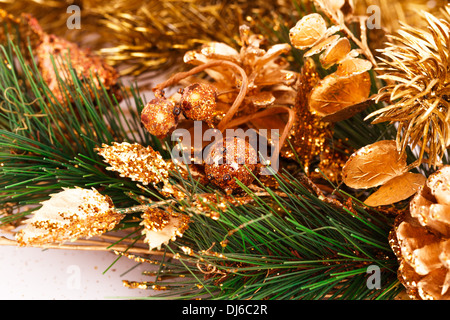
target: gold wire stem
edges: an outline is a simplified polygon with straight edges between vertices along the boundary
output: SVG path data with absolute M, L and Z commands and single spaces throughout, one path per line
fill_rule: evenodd
M 203 71 L 209 68 L 220 66 L 227 66 L 235 70 L 241 75 L 242 81 L 239 93 L 232 105 L 218 125 L 218 130 L 223 131 L 230 120 L 237 111 L 239 107 L 242 103 L 246 95 L 248 88 L 248 78 L 245 71 L 241 67 L 234 63 L 229 61 L 221 60 L 211 60 L 206 63 L 196 67 L 190 70 L 185 72 L 181 72 L 177 73 L 165 81 L 159 84 L 153 88 L 155 95 L 162 95 L 162 91 L 163 89 L 176 84 L 182 80 L 188 77 Z

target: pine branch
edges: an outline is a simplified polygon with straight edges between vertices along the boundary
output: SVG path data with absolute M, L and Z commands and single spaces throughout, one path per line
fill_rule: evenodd
M 258 196 L 243 185 L 247 195 L 255 199 L 251 204 L 242 206 L 228 205 L 226 210 L 220 212 L 220 219 L 214 221 L 202 214 L 194 214 L 189 229 L 173 245 L 166 248 L 166 252 L 178 257 L 177 262 L 171 259 L 161 262 L 162 269 L 169 280 L 159 280 L 150 283 L 169 289 L 159 294 L 154 298 L 188 298 L 183 294 L 188 293 L 190 298 L 206 297 L 216 299 L 392 299 L 400 289 L 396 276 L 397 262 L 388 244 L 387 238 L 393 220 L 378 212 L 364 208 L 354 203 L 351 207 L 338 207 L 320 198 L 305 187 L 300 180 L 286 173 L 277 175 L 280 186 L 278 194 L 266 187 L 267 196 Z M 367 269 L 371 264 L 381 268 L 382 289 L 378 290 L 366 288 Z M 171 279 L 171 273 L 184 274 L 183 278 Z M 184 205 L 180 212 L 189 212 L 189 206 Z
M 149 144 L 152 138 L 144 134 L 137 119 L 143 104 L 137 88 L 131 88 L 131 95 L 126 95 L 123 103 L 127 106 L 133 120 L 129 120 L 115 97 L 104 88 L 98 89 L 94 84 L 94 79 L 79 79 L 73 70 L 67 69 L 73 80 L 73 85 L 68 85 L 60 79 L 60 85 L 65 88 L 74 103 L 64 106 L 55 100 L 34 61 L 26 61 L 18 46 L 10 42 L 1 47 L 0 77 L 0 91 L 4 93 L 0 98 L 2 111 L 0 115 L 0 163 L 2 163 L 2 173 L 0 177 L 1 198 L 0 205 L 11 202 L 23 205 L 37 203 L 47 198 L 49 194 L 65 187 L 94 187 L 104 189 L 118 202 L 133 203 L 123 192 L 143 193 L 134 183 L 121 179 L 117 175 L 106 170 L 106 165 L 94 149 L 105 143 L 109 144 L 114 141 L 128 141 Z M 127 91 L 121 86 L 122 95 Z
M 131 119 L 127 118 L 117 99 L 103 88 L 99 91 L 94 84 L 94 75 L 87 79 L 79 79 L 70 67 L 66 70 L 74 82 L 70 87 L 59 78 L 59 82 L 73 102 L 64 106 L 56 102 L 34 61 L 27 61 L 17 45 L 10 42 L 1 47 L 0 72 L 1 109 L 0 118 L 0 161 L 2 168 L 0 179 L 0 207 L 12 202 L 17 207 L 42 202 L 50 194 L 64 187 L 96 187 L 109 196 L 117 206 L 126 208 L 145 198 L 150 203 L 157 201 L 161 209 L 190 214 L 191 222 L 183 237 L 166 247 L 159 269 L 177 280 L 155 280 L 154 286 L 171 288 L 155 298 L 268 299 L 351 299 L 393 298 L 399 290 L 396 274 L 397 262 L 388 244 L 387 237 L 393 221 L 379 212 L 365 208 L 355 201 L 350 205 L 351 198 L 337 188 L 333 199 L 319 193 L 306 182 L 303 176 L 296 176 L 286 171 L 275 176 L 279 185 L 277 190 L 269 188 L 258 180 L 264 193 L 258 193 L 243 185 L 244 194 L 252 202 L 239 206 L 216 190 L 195 180 L 191 174 L 186 177 L 173 171 L 169 182 L 175 186 L 182 186 L 186 192 L 186 199 L 166 199 L 153 188 L 143 187 L 106 169 L 106 165 L 94 150 L 103 144 L 125 141 L 149 145 L 167 155 L 161 143 L 142 131 L 138 120 L 143 103 L 137 88 L 120 88 L 126 106 L 131 113 Z M 371 265 L 378 265 L 382 271 L 382 290 L 372 290 L 366 287 L 367 268 Z M 211 205 L 200 210 L 195 206 L 198 195 L 213 194 L 226 209 Z M 125 218 L 119 229 L 134 232 L 139 225 L 139 216 L 131 214 Z M 10 223 L 13 216 L 0 217 L 0 223 Z M 212 211 L 221 217 L 216 220 L 211 218 Z M 354 129 L 355 136 L 361 133 Z

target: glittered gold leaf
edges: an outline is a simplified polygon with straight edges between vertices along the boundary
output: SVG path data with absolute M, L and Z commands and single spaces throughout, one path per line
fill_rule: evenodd
M 103 156 L 105 160 L 110 166 L 105 169 L 115 171 L 119 173 L 121 177 L 129 178 L 144 185 L 151 185 L 155 186 L 160 185 L 159 191 L 164 195 L 171 195 L 181 199 L 186 195 L 169 183 L 169 177 L 170 171 L 176 171 L 176 164 L 171 161 L 167 161 L 163 159 L 159 152 L 153 150 L 150 146 L 146 147 L 140 145 L 136 143 L 132 144 L 126 142 L 118 143 L 114 142 L 111 146 L 103 144 L 101 148 L 96 149 L 99 155 Z
M 344 183 L 348 186 L 355 189 L 365 189 L 375 187 L 383 184 L 395 177 L 399 176 L 407 171 L 406 155 L 401 155 L 397 150 L 396 142 L 392 140 L 382 140 L 362 148 L 352 154 L 342 169 Z
M 341 38 L 328 47 L 325 51 L 320 57 L 320 61 L 323 67 L 327 69 L 338 62 L 344 59 L 348 54 L 351 50 L 351 46 L 350 41 L 346 38 Z
M 84 189 L 76 187 L 77 188 L 65 188 L 60 192 L 50 195 L 50 199 L 42 202 L 42 207 L 34 212 L 31 218 L 25 221 L 25 227 L 16 234 L 16 239 L 20 245 L 44 245 L 54 243 L 63 243 L 67 241 L 74 241 L 80 238 L 85 237 L 89 238 L 96 235 L 100 235 L 112 229 L 123 219 L 124 215 L 115 211 L 114 205 L 109 197 L 101 194 L 95 189 Z
M 330 115 L 366 100 L 370 93 L 371 83 L 369 74 L 367 73 L 358 74 L 348 78 L 340 77 L 335 74 L 331 74 L 324 78 L 313 90 L 310 97 L 309 104 L 310 111 L 314 114 L 323 117 Z M 355 114 L 349 109 L 348 113 L 342 112 L 342 119 L 349 118 Z
M 333 35 L 321 41 L 315 45 L 309 50 L 304 54 L 304 58 L 317 54 L 325 50 L 331 46 L 332 46 L 339 40 L 340 36 L 338 35 Z
M 426 177 L 421 174 L 415 173 L 407 172 L 399 176 L 393 178 L 387 182 L 382 186 L 365 201 L 365 205 L 374 206 L 389 205 L 403 200 L 408 198 L 416 193 L 421 186 L 423 186 L 426 181 Z
M 142 222 L 139 224 L 144 227 L 142 233 L 145 237 L 144 242 L 148 243 L 150 250 L 156 249 L 160 250 L 163 244 L 168 244 L 170 241 L 183 236 L 184 231 L 188 228 L 189 218 L 186 214 L 177 214 L 165 211 L 157 208 L 153 208 L 148 210 L 142 214 Z
M 145 185 L 158 183 L 167 180 L 169 176 L 169 171 L 171 167 L 171 164 L 163 159 L 159 152 L 153 150 L 150 146 L 144 147 L 138 144 L 132 144 L 125 142 L 121 143 L 113 143 L 113 145 L 109 146 L 105 144 L 100 148 L 97 149 L 98 153 L 105 158 L 105 160 L 110 166 L 105 169 L 119 172 L 122 177 L 126 177 L 139 182 Z
M 302 50 L 312 46 L 325 34 L 327 29 L 325 21 L 321 15 L 316 13 L 314 13 L 303 17 L 294 27 L 290 29 L 290 38 L 292 45 L 298 49 Z
M 339 65 L 335 73 L 337 75 L 341 77 L 349 77 L 369 71 L 372 67 L 372 63 L 369 61 L 364 59 L 358 58 L 351 58 L 345 60 L 340 64 Z

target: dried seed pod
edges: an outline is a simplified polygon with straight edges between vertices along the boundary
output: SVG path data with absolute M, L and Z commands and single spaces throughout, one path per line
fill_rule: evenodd
M 141 121 L 149 133 L 156 136 L 160 138 L 164 138 L 172 130 L 177 126 L 178 120 L 178 116 L 179 112 L 177 112 L 176 106 L 174 102 L 163 97 L 157 97 L 149 102 L 145 107 L 141 114 Z
M 234 179 L 236 178 L 245 185 L 249 185 L 253 182 L 254 178 L 252 174 L 255 170 L 257 165 L 257 154 L 254 148 L 245 139 L 238 137 L 229 137 L 223 140 L 220 140 L 211 145 L 205 160 L 205 172 L 210 182 L 228 192 L 231 192 L 240 188 Z
M 195 120 L 204 121 L 210 124 L 215 115 L 217 104 L 217 91 L 215 87 L 211 85 L 202 83 L 194 83 L 185 88 L 183 92 L 182 96 L 180 100 L 180 105 L 182 110 L 184 114 L 188 119 Z
M 360 189 L 366 189 L 381 185 L 395 177 L 399 176 L 407 171 L 406 155 L 401 156 L 397 149 L 396 142 L 392 140 L 383 140 L 361 148 L 352 155 L 342 169 L 344 183 L 351 188 Z
M 294 27 L 290 29 L 290 33 L 289 34 L 292 45 L 298 49 L 302 50 L 308 48 L 312 46 L 323 37 L 327 30 L 327 27 L 325 21 L 321 15 L 316 13 L 315 13 L 304 16 L 301 20 L 300 19 Z

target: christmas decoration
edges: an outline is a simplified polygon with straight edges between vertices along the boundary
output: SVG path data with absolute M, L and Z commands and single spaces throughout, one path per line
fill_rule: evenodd
M 181 109 L 186 117 L 187 119 L 206 121 L 210 126 L 215 114 L 216 109 L 217 93 L 217 89 L 211 85 L 195 83 L 182 90 L 184 91 L 180 100 Z
M 178 118 L 180 110 L 176 108 L 175 102 L 165 98 L 166 97 L 159 97 L 152 100 L 148 103 L 144 109 L 141 114 L 141 120 L 143 124 L 149 133 L 158 137 L 163 138 L 167 136 L 178 124 Z
M 450 273 L 449 269 L 450 249 L 449 243 L 450 227 L 450 217 L 448 209 L 450 193 L 448 187 L 450 170 L 450 166 L 445 166 L 429 176 L 425 185 L 421 187 L 410 203 L 410 213 L 400 217 L 391 234 L 391 245 L 400 262 L 399 277 L 407 289 L 408 294 L 414 299 L 433 300 L 450 300 Z
M 144 227 L 142 232 L 145 237 L 144 242 L 148 243 L 150 251 L 155 248 L 160 250 L 162 244 L 168 244 L 170 240 L 174 240 L 178 237 L 182 236 L 184 231 L 187 229 L 189 220 L 188 216 L 182 214 L 178 216 L 174 214 L 155 208 L 157 209 L 149 209 L 142 214 L 143 219 L 141 223 Z
M 369 61 L 357 58 L 358 52 L 350 52 L 350 46 L 345 44 L 348 40 L 337 36 L 329 37 L 341 29 L 345 29 L 345 26 L 335 25 L 327 29 L 324 18 L 318 14 L 311 14 L 304 17 L 291 29 L 289 35 L 292 43 L 296 48 L 301 50 L 312 47 L 313 48 L 304 55 L 307 57 L 325 51 L 320 57 L 320 61 L 324 63 L 323 66 L 328 69 L 337 62 L 338 66 L 337 71 L 329 75 L 320 81 L 312 90 L 309 100 L 309 107 L 311 112 L 319 116 L 326 121 L 339 121 L 352 116 L 361 111 L 362 103 L 358 109 L 353 107 L 363 102 L 368 98 L 370 91 L 370 77 L 367 71 L 371 69 L 372 65 Z
M 117 83 L 118 74 L 115 69 L 110 66 L 100 57 L 94 54 L 89 50 L 81 48 L 76 44 L 54 35 L 45 33 L 36 19 L 32 16 L 28 14 L 23 14 L 15 20 L 7 17 L 6 13 L 2 13 L 4 19 L 14 22 L 15 27 L 26 29 L 26 33 L 31 39 L 32 49 L 36 56 L 36 60 L 39 67 L 42 72 L 42 76 L 52 93 L 50 98 L 54 98 L 63 105 L 71 99 L 65 87 L 69 85 L 73 85 L 73 78 L 68 71 L 68 57 L 70 57 L 70 63 L 79 78 L 90 78 L 95 72 L 95 77 L 93 77 L 93 82 L 97 88 L 105 87 L 108 90 L 112 89 Z M 61 86 L 57 77 L 61 77 L 64 82 L 65 86 Z
M 103 9 L 89 0 L 79 2 L 85 34 L 66 28 L 66 34 L 50 32 L 62 21 L 49 22 L 57 10 L 37 20 L 28 14 L 0 12 L 2 20 L 0 40 L 0 244 L 77 250 L 108 251 L 122 258 L 157 267 L 148 281 L 123 280 L 128 288 L 154 289 L 153 298 L 206 299 L 400 299 L 404 289 L 411 299 L 448 299 L 449 289 L 448 237 L 449 233 L 448 204 L 448 91 L 447 78 L 450 7 L 421 13 L 427 26 L 406 25 L 385 44 L 378 36 L 387 31 L 372 28 L 373 17 L 361 9 L 361 4 L 346 0 L 280 1 L 274 13 L 266 14 L 274 3 L 217 2 L 215 6 L 200 1 L 131 3 L 120 1 Z M 165 78 L 151 83 L 151 93 L 142 78 L 119 78 L 119 74 L 136 75 L 157 69 Z M 87 17 L 103 17 L 94 44 L 98 56 L 86 49 L 94 22 Z M 32 0 L 7 5 L 17 10 L 27 3 L 31 12 L 49 5 Z M 367 277 L 375 265 L 381 270 L 381 286 L 371 286 Z M 109 39 L 111 47 L 105 45 L 104 31 L 115 30 Z M 233 13 L 237 13 L 229 23 L 223 21 Z M 62 8 L 58 1 L 53 1 L 54 8 Z M 117 72 L 108 63 L 121 68 Z M 218 135 L 208 141 L 211 132 Z
M 164 160 L 158 152 L 153 150 L 150 146 L 144 147 L 136 143 L 134 144 L 124 142 L 119 144 L 114 142 L 112 146 L 103 144 L 102 148 L 97 148 L 98 153 L 105 158 L 105 162 L 112 166 L 105 169 L 119 172 L 122 177 L 126 177 L 138 182 L 140 182 L 144 185 L 153 184 L 155 187 L 162 183 L 161 192 L 183 197 L 183 193 L 174 188 L 168 181 L 170 170 L 176 170 L 176 166 L 173 162 Z
M 403 154 L 409 145 L 413 150 L 417 145 L 420 149 L 419 163 L 423 161 L 433 165 L 440 164 L 445 151 L 448 145 L 449 136 L 448 115 L 449 105 L 448 92 L 449 84 L 447 75 L 449 71 L 449 36 L 450 24 L 447 20 L 438 19 L 429 13 L 423 12 L 422 14 L 428 25 L 428 29 L 419 29 L 405 25 L 396 36 L 390 36 L 390 41 L 383 50 L 383 74 L 378 77 L 385 80 L 389 83 L 382 88 L 377 96 L 375 101 L 386 101 L 387 105 L 369 115 L 368 118 L 374 118 L 373 123 L 385 121 L 398 123 L 397 147 Z M 423 158 L 426 153 L 429 158 Z
M 275 2 L 256 0 L 250 3 L 241 0 L 225 1 L 221 0 L 212 2 L 203 0 L 186 1 L 179 0 L 168 3 L 157 0 L 141 1 L 115 0 L 113 6 L 105 6 L 96 0 L 79 0 L 70 4 L 63 0 L 48 1 L 32 0 L 1 0 L 0 7 L 17 17 L 24 12 L 30 13 L 38 19 L 44 27 L 44 31 L 62 37 L 70 37 L 69 41 L 80 42 L 92 48 L 110 64 L 117 67 L 122 75 L 143 75 L 150 70 L 156 71 L 174 66 L 181 60 L 185 52 L 196 48 L 200 45 L 212 41 L 225 42 L 229 45 L 235 45 L 235 36 L 240 25 L 246 22 L 263 27 L 265 22 L 276 23 L 282 26 L 284 20 L 297 12 L 294 3 L 289 0 L 279 0 Z M 72 17 L 77 18 L 80 23 L 80 28 L 73 28 L 67 33 L 68 21 Z M 70 5 L 76 7 L 68 11 Z
M 206 159 L 205 160 L 205 173 L 209 181 L 226 191 L 230 192 L 238 188 L 240 188 L 235 179 L 248 186 L 254 179 L 254 172 L 256 168 L 257 158 L 257 154 L 254 148 L 244 139 L 236 137 L 227 137 L 229 138 L 215 142 L 210 148 Z
M 262 35 L 251 34 L 250 29 L 246 24 L 239 27 L 241 47 L 239 51 L 223 43 L 212 42 L 204 45 L 201 50 L 187 52 L 184 57 L 184 62 L 197 65 L 203 65 L 209 61 L 218 59 L 230 62 L 240 66 L 248 79 L 244 85 L 244 79 L 237 79 L 235 74 L 231 72 L 226 66 L 205 71 L 214 80 L 213 84 L 219 92 L 219 102 L 230 103 L 236 99 L 240 87 L 245 86 L 246 94 L 240 106 L 239 110 L 224 116 L 223 125 L 235 114 L 246 115 L 257 111 L 262 108 L 274 105 L 293 105 L 295 93 L 292 87 L 296 82 L 297 74 L 289 70 L 285 70 L 288 66 L 288 62 L 280 56 L 290 51 L 290 46 L 286 44 L 277 44 L 265 49 L 267 41 Z
M 365 200 L 365 204 L 370 205 L 386 205 L 401 201 L 415 194 L 419 188 L 423 185 L 426 179 L 422 174 L 408 172 L 411 166 L 408 166 L 406 162 L 406 155 L 402 155 L 397 150 L 395 141 L 391 140 L 383 140 L 364 147 L 355 152 L 347 161 L 342 170 L 344 183 L 350 187 L 358 189 L 364 189 L 371 188 L 382 185 L 382 187 Z
M 74 241 L 81 237 L 90 237 L 104 233 L 114 228 L 122 219 L 123 215 L 115 212 L 114 207 L 109 197 L 101 195 L 98 191 L 94 189 L 90 190 L 86 189 L 77 188 L 73 189 L 67 189 L 51 196 L 49 200 L 42 202 L 42 207 L 38 210 L 34 212 L 33 217 L 25 221 L 26 227 L 16 234 L 17 241 L 21 245 L 28 245 L 39 244 L 43 245 L 50 243 L 69 241 Z

